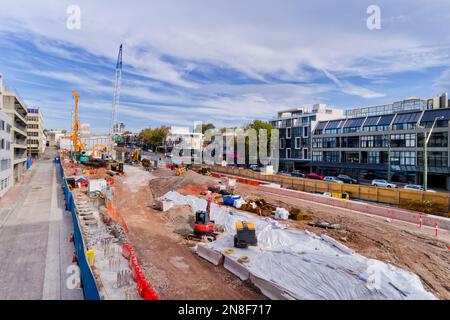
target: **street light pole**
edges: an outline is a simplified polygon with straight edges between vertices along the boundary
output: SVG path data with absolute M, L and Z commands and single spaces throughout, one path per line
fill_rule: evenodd
M 431 128 L 429 133 L 427 134 L 426 129 L 424 132 L 424 174 L 423 183 L 424 191 L 427 191 L 428 179 L 428 144 L 430 139 L 437 120 L 441 120 L 445 117 L 441 116 L 439 117 L 435 117 Z
M 391 137 L 392 125 L 389 126 L 388 135 L 388 182 L 392 181 L 391 180 Z

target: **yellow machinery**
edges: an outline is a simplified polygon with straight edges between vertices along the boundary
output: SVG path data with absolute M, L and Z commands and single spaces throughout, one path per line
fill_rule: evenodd
M 88 160 L 87 157 L 83 157 L 82 155 L 85 150 L 84 151 L 83 145 L 80 140 L 79 137 L 79 123 L 78 110 L 79 94 L 75 91 L 73 91 L 73 96 L 75 101 L 73 117 L 72 128 L 72 134 L 70 140 L 72 141 L 73 145 L 73 149 L 71 157 L 72 157 L 72 160 L 77 160 L 84 161 Z
M 184 174 L 185 172 L 186 174 L 186 170 L 187 170 L 185 166 L 177 168 L 175 174 L 176 172 L 176 176 L 180 176 Z
M 92 149 L 90 156 L 97 158 L 101 158 L 103 153 L 105 153 L 107 150 L 107 146 L 106 146 L 102 144 L 95 144 Z
M 135 162 L 139 162 L 141 157 L 141 150 L 138 148 L 136 148 L 134 154 L 133 152 L 132 161 Z
M 346 192 L 330 192 L 332 193 L 328 192 L 323 195 L 330 197 L 345 200 L 349 200 L 349 194 Z
M 234 237 L 234 246 L 238 248 L 247 248 L 250 244 L 251 246 L 255 246 L 257 245 L 257 241 L 254 223 L 251 221 L 236 221 L 236 234 Z

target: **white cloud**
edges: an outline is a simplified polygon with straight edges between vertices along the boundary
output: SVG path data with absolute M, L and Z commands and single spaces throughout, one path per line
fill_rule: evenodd
M 67 30 L 66 25 L 66 8 L 72 1 L 35 1 L 15 0 L 2 3 L 0 31 L 12 31 L 22 35 L 41 50 L 74 62 L 98 64 L 111 68 L 101 57 L 115 61 L 119 44 L 124 43 L 124 62 L 128 72 L 133 75 L 145 76 L 148 80 L 123 79 L 123 114 L 149 120 L 176 121 L 180 117 L 187 118 L 212 117 L 225 123 L 234 118 L 271 117 L 279 109 L 317 102 L 325 93 L 339 91 L 347 95 L 369 99 L 384 98 L 383 82 L 389 81 L 390 75 L 407 71 L 422 71 L 428 68 L 450 66 L 450 37 L 442 26 L 450 10 L 450 4 L 447 0 L 424 5 L 422 1 L 409 1 L 407 6 L 394 5 L 392 1 L 378 0 L 384 22 L 380 31 L 369 31 L 366 27 L 366 8 L 362 2 L 317 0 L 313 3 L 286 0 L 282 5 L 276 1 L 168 1 L 134 1 L 132 5 L 126 5 L 121 1 L 76 1 L 81 9 L 81 30 Z M 29 72 L 45 77 L 72 83 L 91 93 L 96 92 L 113 95 L 113 79 L 97 74 L 76 73 L 69 70 L 51 70 L 45 65 L 40 69 Z M 225 80 L 197 81 L 189 76 L 191 72 L 202 71 L 205 65 L 212 65 L 214 71 L 232 68 L 255 80 L 253 84 L 233 84 Z M 62 43 L 67 43 L 86 51 L 89 55 L 69 50 Z M 442 86 L 449 86 L 444 75 L 434 82 Z M 361 85 L 354 77 L 362 77 L 368 85 Z M 321 69 L 330 81 L 324 84 Z M 190 105 L 189 109 L 184 109 L 179 105 Z M 93 103 L 86 108 L 98 108 Z M 170 110 L 170 115 L 161 110 Z

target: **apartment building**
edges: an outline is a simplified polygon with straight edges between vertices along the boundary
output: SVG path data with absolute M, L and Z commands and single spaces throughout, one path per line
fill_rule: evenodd
M 27 144 L 28 156 L 35 158 L 40 158 L 43 154 L 45 150 L 46 146 L 46 138 L 44 132 L 44 120 L 42 112 L 40 108 L 28 108 L 27 121 Z
M 0 101 L 0 198 L 10 189 L 13 183 L 13 169 L 12 165 L 13 159 L 13 150 L 11 146 L 11 136 L 12 126 L 10 117 L 2 110 Z M 1 92 L 0 97 L 1 99 Z
M 0 83 L 2 94 L 2 103 L 1 110 L 9 117 L 11 126 L 10 135 L 10 140 L 12 152 L 13 182 L 14 183 L 21 181 L 26 170 L 27 150 L 27 120 L 26 122 L 27 114 L 27 107 L 18 94 L 8 90 Z
M 300 170 L 309 171 L 307 164 L 311 161 L 311 142 L 312 130 L 318 122 L 332 119 L 336 119 L 344 117 L 344 110 L 329 107 L 324 104 L 315 104 L 311 109 L 307 108 L 297 108 L 278 112 L 277 118 L 269 121 L 273 126 L 279 129 L 280 146 L 279 155 L 280 155 L 279 170 L 284 171 Z
M 312 160 L 309 164 L 312 171 L 324 175 L 334 175 L 341 173 L 351 175 L 357 178 L 369 180 L 377 178 L 408 183 L 422 184 L 424 168 L 424 132 L 429 132 L 434 121 L 437 120 L 428 145 L 428 186 L 433 187 L 450 189 L 450 146 L 449 142 L 450 130 L 449 126 L 450 116 L 450 108 L 445 108 L 448 104 L 448 99 L 442 98 L 440 102 L 407 111 L 404 109 L 398 112 L 390 113 L 391 109 L 374 116 L 370 109 L 367 113 L 355 113 L 363 116 L 351 118 L 343 118 L 326 121 L 319 121 L 315 126 L 312 138 Z

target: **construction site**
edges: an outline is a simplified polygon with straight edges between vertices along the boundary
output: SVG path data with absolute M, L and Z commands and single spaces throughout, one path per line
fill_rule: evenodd
M 305 199 L 299 190 L 293 196 L 290 190 L 261 181 L 226 176 L 203 166 L 180 170 L 171 165 L 140 163 L 126 164 L 121 171 L 114 167 L 72 162 L 69 154 L 60 153 L 60 162 L 74 206 L 74 218 L 79 224 L 86 255 L 100 299 L 251 299 L 449 299 L 449 232 L 443 228 L 437 235 L 435 229 L 424 225 L 388 218 Z M 244 237 L 242 246 L 233 239 L 240 236 L 241 229 L 251 232 Z M 279 190 L 287 190 L 285 195 L 280 194 Z M 239 221 L 245 222 L 239 228 Z
M 255 301 L 288 300 L 450 300 L 450 192 L 449 146 L 450 130 L 450 101 L 446 94 L 427 100 L 411 98 L 400 109 L 400 103 L 353 110 L 358 116 L 320 104 L 278 112 L 278 117 L 270 121 L 256 119 L 232 132 L 230 127 L 195 122 L 194 128 L 165 126 L 182 122 L 171 102 L 160 103 L 165 115 L 160 119 L 153 119 L 153 113 L 132 108 L 157 104 L 143 100 L 121 106 L 122 56 L 124 47 L 120 44 L 115 61 L 113 102 L 110 116 L 105 116 L 102 102 L 93 107 L 101 120 L 95 119 L 103 134 L 82 135 L 80 122 L 96 90 L 107 92 L 110 79 L 105 76 L 89 83 L 95 89 L 70 88 L 70 113 L 66 110 L 57 114 L 58 119 L 70 119 L 70 130 L 52 130 L 55 140 L 36 158 L 26 155 L 25 139 L 34 137 L 33 145 L 42 146 L 39 109 L 34 109 L 33 133 L 27 134 L 24 108 L 18 115 L 19 97 L 12 93 L 9 113 L 18 119 L 11 123 L 5 116 L 0 125 L 5 128 L 0 148 L 12 156 L 2 160 L 0 211 L 0 300 L 187 300 L 201 302 L 212 300 Z M 195 88 L 166 70 L 172 58 L 167 55 L 163 65 L 154 64 L 178 82 L 173 87 L 153 79 L 151 89 L 164 88 L 166 97 L 176 92 L 175 87 Z M 126 132 L 120 117 L 125 115 L 160 124 L 159 128 L 146 127 L 140 131 Z M 214 109 L 206 105 L 192 107 L 196 102 L 182 110 L 187 113 L 198 108 L 205 117 Z M 348 83 L 325 71 L 326 76 L 343 91 Z M 89 56 L 84 63 L 106 66 L 110 62 Z M 53 73 L 58 78 L 68 78 L 81 87 L 77 77 Z M 254 132 L 254 141 L 249 133 L 239 142 L 240 129 Z M 176 68 L 188 73 L 191 59 Z M 138 50 L 129 60 L 138 60 L 145 50 Z M 134 78 L 127 85 L 145 83 L 144 79 Z M 14 185 L 9 184 L 9 171 L 18 179 Z M 240 105 L 226 110 L 226 120 Z M 403 130 L 401 134 L 383 135 L 385 131 Z M 438 190 L 428 190 L 428 176 Z M 127 96 L 141 93 L 128 87 Z M 219 145 L 211 154 L 208 142 Z M 205 138 L 210 130 L 217 134 L 210 140 Z M 215 95 L 228 102 L 232 95 Z M 129 76 L 138 72 L 130 64 Z M 241 155 L 235 149 L 239 144 L 244 147 Z M 430 110 L 435 102 L 442 110 Z M 254 98 L 245 96 L 245 106 Z M 18 162 L 24 169 L 13 171 Z M 144 92 L 152 100 L 154 92 Z M 378 179 L 382 172 L 388 179 Z M 353 94 L 356 86 L 348 85 Z M 156 131 L 160 136 L 149 136 Z
M 162 154 L 144 156 L 139 148 L 122 144 L 117 119 L 122 68 L 122 46 L 120 46 L 116 69 L 115 91 L 111 119 L 111 132 L 106 140 L 81 139 L 79 132 L 79 93 L 73 92 L 72 125 L 69 138 L 54 151 L 55 171 L 62 186 L 64 210 L 70 214 L 73 230 L 69 239 L 75 249 L 71 262 L 80 269 L 80 283 L 76 286 L 82 290 L 84 299 L 101 300 L 251 300 L 382 299 L 450 299 L 449 274 L 450 224 L 448 212 L 450 198 L 447 194 L 346 185 L 284 176 L 214 165 L 176 163 Z M 434 204 L 426 209 L 426 201 Z

